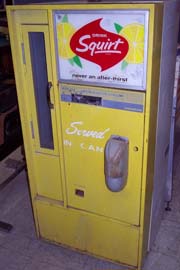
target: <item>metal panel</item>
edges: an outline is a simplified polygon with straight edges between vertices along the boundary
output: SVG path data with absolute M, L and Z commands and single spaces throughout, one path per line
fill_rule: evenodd
M 53 154 L 57 155 L 58 153 L 57 139 L 56 132 L 57 132 L 56 125 L 56 118 L 55 111 L 52 107 L 52 102 L 54 102 L 54 87 L 52 87 L 52 77 L 51 60 L 51 56 L 48 52 L 50 51 L 49 34 L 49 28 L 45 25 L 25 25 L 21 26 L 24 45 L 24 50 L 26 61 L 26 71 L 25 75 L 26 79 L 26 92 L 28 96 L 28 105 L 30 110 L 33 123 L 34 131 L 34 141 L 35 151 L 45 153 Z
M 170 138 L 169 154 L 168 159 L 168 170 L 166 188 L 166 198 L 165 198 L 167 202 L 170 202 L 172 198 L 172 194 L 173 170 L 173 163 L 174 149 L 174 145 L 175 119 L 176 112 L 177 96 L 178 84 L 180 68 L 180 57 L 177 57 L 176 64 L 175 80 L 174 85 L 173 103 L 171 119 L 171 123 Z
M 123 222 L 139 225 L 141 185 L 142 159 L 143 151 L 143 139 L 144 119 L 144 114 L 139 112 L 133 112 L 116 109 L 112 109 L 93 105 L 62 102 L 61 106 L 62 110 L 62 125 L 64 145 L 64 156 L 68 202 L 68 206 L 74 207 L 80 209 L 100 215 L 120 220 Z M 106 187 L 104 173 L 104 158 L 105 146 L 107 142 L 112 135 L 124 137 L 129 140 L 129 144 L 128 175 L 127 184 L 123 190 L 115 194 Z M 76 190 L 84 191 L 84 196 L 78 196 Z
M 118 262 L 127 264 L 132 266 L 125 266 L 118 265 L 118 269 L 132 269 L 132 267 L 137 265 L 138 249 L 139 227 L 125 226 L 117 221 L 112 221 L 104 217 L 82 212 L 71 208 L 67 210 L 63 208 L 60 204 L 56 205 L 50 201 L 46 201 L 39 197 L 35 201 L 38 213 L 38 220 L 41 233 L 41 236 L 46 239 L 50 239 L 55 242 L 62 243 L 66 243 L 67 246 L 100 256 Z

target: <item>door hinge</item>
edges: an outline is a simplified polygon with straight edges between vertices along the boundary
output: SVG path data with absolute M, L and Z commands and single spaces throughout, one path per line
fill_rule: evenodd
M 33 123 L 34 122 L 30 121 L 31 133 L 33 140 L 35 138 L 34 131 Z
M 21 47 L 22 53 L 23 64 L 26 65 L 25 51 L 24 47 L 24 43 L 21 43 Z

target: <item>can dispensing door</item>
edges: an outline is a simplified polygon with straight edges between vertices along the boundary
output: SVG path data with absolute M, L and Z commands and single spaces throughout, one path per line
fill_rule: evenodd
M 104 158 L 105 165 L 104 163 L 105 177 L 106 185 L 110 191 L 115 192 L 121 191 L 125 186 L 127 182 L 128 170 L 128 149 L 129 143 L 127 138 L 122 137 L 112 135 L 114 136 L 111 136 L 106 145 L 105 150 L 105 160 Z

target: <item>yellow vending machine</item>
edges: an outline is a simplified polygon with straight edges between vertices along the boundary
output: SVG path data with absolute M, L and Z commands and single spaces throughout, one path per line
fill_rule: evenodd
M 179 9 L 178 1 L 102 1 L 94 1 L 62 1 L 56 4 L 11 6 L 7 8 L 8 20 L 24 141 L 32 203 L 38 236 L 56 243 L 62 244 L 103 258 L 127 265 L 128 269 L 141 269 L 144 259 L 152 244 L 163 214 L 165 203 L 167 163 L 174 76 Z

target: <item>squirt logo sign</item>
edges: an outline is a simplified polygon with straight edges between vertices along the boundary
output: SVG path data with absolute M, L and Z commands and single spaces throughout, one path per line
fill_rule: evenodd
M 148 11 L 118 11 L 118 14 L 114 13 L 82 13 L 71 12 L 67 14 L 56 10 L 54 17 L 57 55 L 59 77 L 60 81 L 86 84 L 114 86 L 120 88 L 145 89 L 146 77 L 146 61 L 147 51 Z
M 118 63 L 124 59 L 128 52 L 129 46 L 128 41 L 123 37 L 114 33 L 107 31 L 102 28 L 100 24 L 103 18 L 100 18 L 89 23 L 84 26 L 77 31 L 72 37 L 70 41 L 70 46 L 72 51 L 77 55 L 87 60 L 97 64 L 101 67 L 101 71 L 107 70 Z

